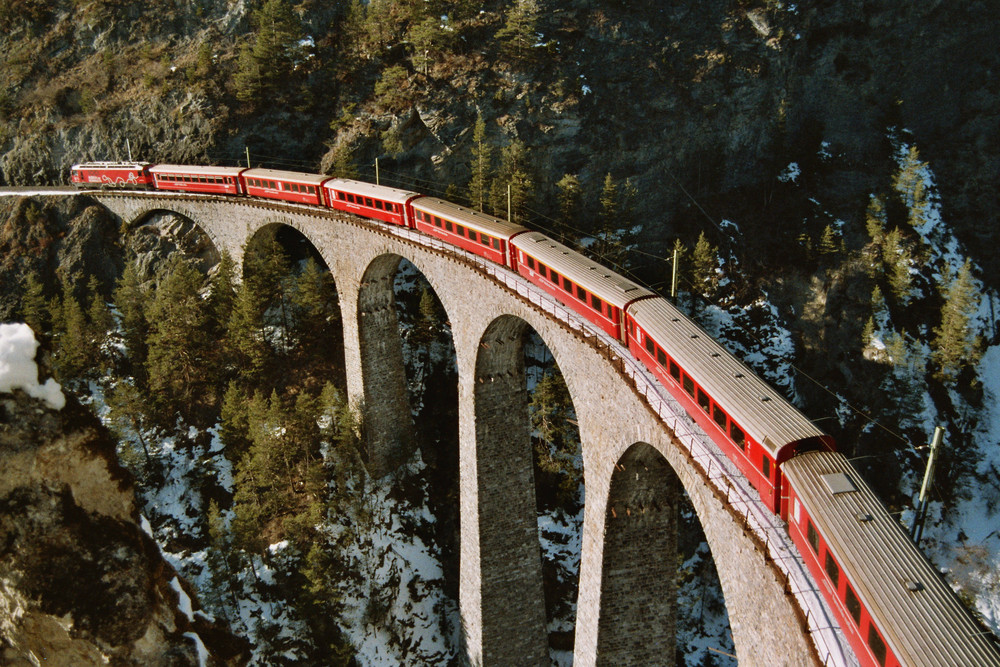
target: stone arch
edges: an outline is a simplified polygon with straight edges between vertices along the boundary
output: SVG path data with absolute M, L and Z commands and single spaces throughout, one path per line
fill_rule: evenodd
M 532 328 L 523 318 L 502 314 L 488 324 L 478 343 L 472 389 L 474 410 L 477 501 L 482 653 L 483 663 L 549 664 L 549 653 L 541 553 L 539 547 L 538 505 L 534 485 L 534 454 L 526 377 L 525 347 L 529 331 L 534 331 L 544 344 L 545 334 Z M 546 347 L 558 367 L 559 351 L 546 343 Z M 568 377 L 564 377 L 572 402 L 573 396 Z
M 137 255 L 160 256 L 178 251 L 188 259 L 193 259 L 201 271 L 206 271 L 217 264 L 224 249 L 210 227 L 202 224 L 188 212 L 176 210 L 172 207 L 149 207 L 124 221 L 124 229 L 129 233 L 128 244 Z M 155 265 L 145 265 L 139 270 L 149 273 L 155 272 Z M 171 220 L 168 225 L 164 223 L 164 219 Z
M 630 446 L 614 465 L 606 507 L 597 648 L 598 664 L 614 664 L 675 665 L 675 633 L 677 501 L 679 482 L 669 463 L 658 450 L 643 441 Z

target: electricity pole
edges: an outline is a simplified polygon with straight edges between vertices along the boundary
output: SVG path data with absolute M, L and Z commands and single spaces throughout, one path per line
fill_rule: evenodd
M 944 428 L 937 426 L 930 447 L 930 452 L 920 493 L 917 512 L 910 532 L 910 536 L 914 543 L 919 546 L 927 513 L 929 490 L 932 484 L 937 455 L 943 438 Z

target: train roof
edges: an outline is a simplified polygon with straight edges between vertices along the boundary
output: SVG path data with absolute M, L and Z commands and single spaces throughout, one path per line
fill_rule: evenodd
M 440 199 L 431 197 L 423 197 L 413 202 L 413 208 L 453 221 L 490 236 L 506 240 L 515 234 L 527 231 L 526 227 Z
M 312 185 L 320 185 L 326 181 L 330 180 L 331 176 L 290 171 L 277 170 L 258 168 L 252 168 L 243 172 L 244 178 L 255 178 L 298 183 Z
M 403 204 L 415 197 L 422 196 L 415 192 L 372 184 L 367 182 L 336 178 L 326 182 L 324 188 L 376 198 L 386 201 Z
M 94 161 L 75 164 L 71 166 L 71 170 L 82 169 L 142 169 L 150 166 L 149 162 L 129 162 L 107 161 Z
M 199 175 L 210 175 L 217 176 L 221 175 L 230 176 L 237 176 L 242 172 L 247 168 L 235 167 L 209 166 L 200 166 L 169 164 L 158 164 L 149 168 L 150 173 L 188 174 Z
M 794 457 L 783 465 L 784 473 L 849 580 L 858 598 L 877 621 L 884 639 L 901 664 L 919 666 L 969 665 L 1000 667 L 1000 650 L 974 621 L 935 569 L 912 542 L 843 455 L 830 452 L 811 452 Z
M 767 383 L 667 300 L 662 298 L 643 300 L 632 305 L 628 311 L 637 324 L 645 331 L 714 399 L 722 406 L 733 420 L 752 438 L 766 448 L 775 460 L 780 461 L 780 450 L 788 444 L 806 438 L 821 437 L 826 435 Z
M 653 292 L 626 278 L 539 232 L 530 232 L 518 236 L 511 242 L 514 246 L 548 266 L 612 305 L 622 308 L 636 299 L 654 296 Z

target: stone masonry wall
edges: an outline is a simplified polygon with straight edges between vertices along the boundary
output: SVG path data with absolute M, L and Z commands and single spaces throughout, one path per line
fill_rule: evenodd
M 720 576 L 738 657 L 742 664 L 815 665 L 814 651 L 791 596 L 745 527 L 712 490 L 698 466 L 621 375 L 607 352 L 499 284 L 493 277 L 444 253 L 389 234 L 373 225 L 339 214 L 277 212 L 265 206 L 221 200 L 108 194 L 97 197 L 126 221 L 134 221 L 153 208 L 169 208 L 193 220 L 239 261 L 245 241 L 266 224 L 286 224 L 299 230 L 315 245 L 330 266 L 341 300 L 350 400 L 367 407 L 382 396 L 362 381 L 362 336 L 390 336 L 388 331 L 368 332 L 358 323 L 360 285 L 370 265 L 385 256 L 405 256 L 423 273 L 442 302 L 453 331 L 459 377 L 461 554 L 460 606 L 470 664 L 538 664 L 540 625 L 535 609 L 542 604 L 529 566 L 498 551 L 527 550 L 527 528 L 499 527 L 511 533 L 511 546 L 505 546 L 483 531 L 491 531 L 494 498 L 505 498 L 498 486 L 524 484 L 523 471 L 494 471 L 495 459 L 513 456 L 506 448 L 505 422 L 519 429 L 522 417 L 497 415 L 496 402 L 512 405 L 502 392 L 479 390 L 480 352 L 496 334 L 496 320 L 522 321 L 538 333 L 552 352 L 564 376 L 577 413 L 583 449 L 586 498 L 574 665 L 611 663 L 601 651 L 619 652 L 624 647 L 669 641 L 663 652 L 672 654 L 672 619 L 651 619 L 635 612 L 616 619 L 611 610 L 622 609 L 620 583 L 657 571 L 672 538 L 666 533 L 640 548 L 623 548 L 606 520 L 616 465 L 635 443 L 645 443 L 666 461 L 687 493 L 702 524 Z M 522 383 L 513 360 L 503 369 L 502 355 L 490 357 L 488 374 L 514 373 L 499 382 Z M 529 639 L 507 645 L 503 628 L 516 624 Z M 511 447 L 517 447 L 524 434 L 510 435 Z M 612 542 L 605 546 L 605 531 L 611 532 Z M 504 607 L 494 601 L 516 600 Z M 618 638 L 605 641 L 609 631 Z

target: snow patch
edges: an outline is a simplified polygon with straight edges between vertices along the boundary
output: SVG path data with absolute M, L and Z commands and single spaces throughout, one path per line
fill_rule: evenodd
M 33 398 L 44 400 L 52 409 L 61 410 L 65 405 L 66 399 L 59 384 L 50 377 L 43 386 L 38 381 L 38 369 L 34 359 L 39 344 L 35 338 L 34 333 L 28 325 L 23 323 L 0 324 L 0 393 L 10 393 L 15 389 L 21 389 Z

